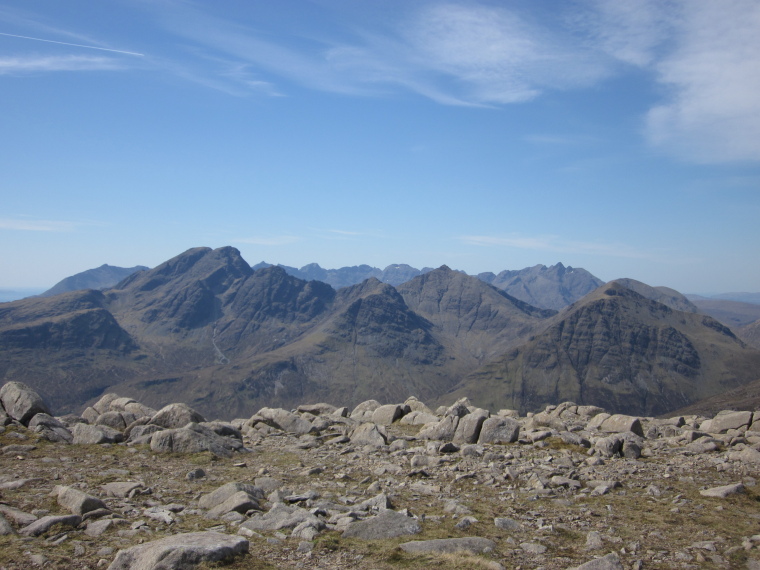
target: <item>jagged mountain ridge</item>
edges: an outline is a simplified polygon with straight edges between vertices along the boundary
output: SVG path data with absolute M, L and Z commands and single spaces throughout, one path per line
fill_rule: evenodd
M 480 279 L 505 291 L 512 296 L 532 305 L 543 308 L 559 310 L 572 303 L 599 287 L 604 283 L 584 269 L 580 268 L 566 267 L 560 262 L 552 266 L 538 265 L 520 270 L 505 270 L 498 274 L 488 273 L 482 273 L 478 275 Z
M 481 406 L 493 401 L 520 410 L 538 409 L 549 403 L 568 400 L 584 404 L 605 405 L 610 409 L 626 409 L 632 414 L 657 415 L 689 405 L 699 400 L 753 380 L 759 375 L 760 353 L 747 347 L 725 326 L 708 316 L 675 310 L 661 303 L 646 298 L 617 282 L 610 282 L 553 317 L 545 330 L 526 343 L 470 375 L 449 396 L 455 397 L 466 392 Z

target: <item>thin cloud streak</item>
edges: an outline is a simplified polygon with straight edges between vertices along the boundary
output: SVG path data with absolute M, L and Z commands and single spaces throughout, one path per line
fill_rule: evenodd
M 514 235 L 510 236 L 488 236 L 468 235 L 457 238 L 462 242 L 468 245 L 510 247 L 520 249 L 538 250 L 565 253 L 596 255 L 640 259 L 652 258 L 648 254 L 640 252 L 629 246 L 622 244 L 605 244 L 564 240 L 559 236 L 552 235 L 535 237 Z
M 0 230 L 13 231 L 55 232 L 67 232 L 74 231 L 79 224 L 68 221 L 40 220 L 3 218 L 0 221 Z
M 37 56 L 15 57 L 0 57 L 0 75 L 18 73 L 41 72 L 82 71 L 105 71 L 118 70 L 123 67 L 118 62 L 110 58 L 102 57 L 80 56 L 68 55 L 70 56 Z
M 278 246 L 289 245 L 301 241 L 300 237 L 289 235 L 282 236 L 257 236 L 245 238 L 240 238 L 232 240 L 235 243 L 242 243 L 254 245 L 269 246 Z

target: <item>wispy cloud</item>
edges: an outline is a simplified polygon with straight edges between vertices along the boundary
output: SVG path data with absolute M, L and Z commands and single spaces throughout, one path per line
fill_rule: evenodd
M 363 232 L 352 231 L 333 229 L 327 230 L 329 233 L 336 234 L 343 236 L 357 236 L 364 235 Z
M 650 255 L 624 244 L 586 242 L 567 240 L 555 235 L 527 236 L 514 234 L 506 236 L 493 236 L 471 235 L 461 236 L 457 239 L 466 244 L 478 246 L 492 246 L 566 253 L 594 255 L 629 258 L 650 258 Z
M 20 218 L 16 219 L 12 218 L 0 218 L 0 230 L 17 231 L 54 232 L 67 232 L 74 231 L 80 224 L 75 222 L 67 221 L 44 220 Z
M 647 116 L 646 134 L 651 143 L 667 151 L 687 159 L 705 163 L 741 160 L 760 160 L 760 58 L 760 4 L 753 0 L 727 0 L 717 3 L 706 0 L 692 0 L 685 6 L 677 30 L 677 48 L 656 64 L 659 81 L 671 90 L 665 102 L 652 108 Z
M 264 246 L 279 246 L 292 244 L 301 240 L 301 238 L 293 235 L 283 235 L 279 236 L 258 236 L 243 238 L 232 239 L 233 243 L 241 243 Z
M 65 55 L 67 56 L 34 56 L 0 57 L 0 74 L 16 74 L 40 72 L 79 71 L 97 71 L 116 70 L 122 67 L 120 63 L 112 58 L 104 57 Z

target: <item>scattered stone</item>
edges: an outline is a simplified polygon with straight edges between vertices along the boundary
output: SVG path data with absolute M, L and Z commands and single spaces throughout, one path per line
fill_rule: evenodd
M 569 570 L 625 570 L 625 569 L 617 553 L 613 552 L 601 558 L 595 559 Z
M 700 490 L 700 495 L 708 497 L 725 498 L 734 494 L 744 493 L 744 485 L 741 483 L 736 483 L 734 484 L 711 488 L 710 489 Z
M 446 554 L 460 552 L 466 552 L 475 555 L 485 554 L 493 551 L 496 547 L 496 543 L 488 539 L 479 537 L 465 537 L 459 538 L 438 539 L 422 541 L 413 541 L 400 544 L 399 547 L 406 552 L 411 553 L 429 553 Z
M 59 524 L 64 526 L 77 527 L 82 521 L 82 517 L 78 515 L 65 515 L 61 516 L 49 515 L 36 520 L 19 531 L 19 534 L 27 536 L 38 536 L 48 531 L 54 526 Z
M 107 509 L 105 503 L 101 500 L 95 497 L 91 496 L 71 487 L 65 486 L 56 486 L 53 491 L 57 498 L 58 504 L 67 509 L 73 514 L 80 516 L 97 509 Z

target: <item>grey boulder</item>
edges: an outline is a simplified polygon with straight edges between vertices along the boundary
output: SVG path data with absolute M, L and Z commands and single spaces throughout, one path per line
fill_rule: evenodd
M 460 552 L 461 551 L 476 555 L 493 551 L 496 547 L 496 543 L 488 539 L 480 537 L 465 537 L 461 538 L 436 539 L 424 541 L 413 541 L 401 544 L 400 548 L 406 552 L 411 553 L 435 553 L 446 554 Z
M 50 415 L 50 411 L 47 406 L 39 395 L 27 385 L 20 382 L 11 381 L 7 383 L 0 388 L 0 402 L 9 417 L 25 425 L 38 413 L 45 413 Z
M 138 545 L 118 552 L 114 560 L 108 568 L 110 570 L 178 570 L 192 567 L 203 562 L 216 562 L 225 561 L 248 552 L 249 542 L 242 537 L 215 532 L 195 532 L 175 535 Z
M 377 516 L 349 524 L 343 534 L 343 538 L 356 538 L 366 540 L 388 539 L 400 536 L 416 534 L 421 532 L 421 528 L 417 520 L 409 517 L 407 515 L 390 510 L 381 511 Z

